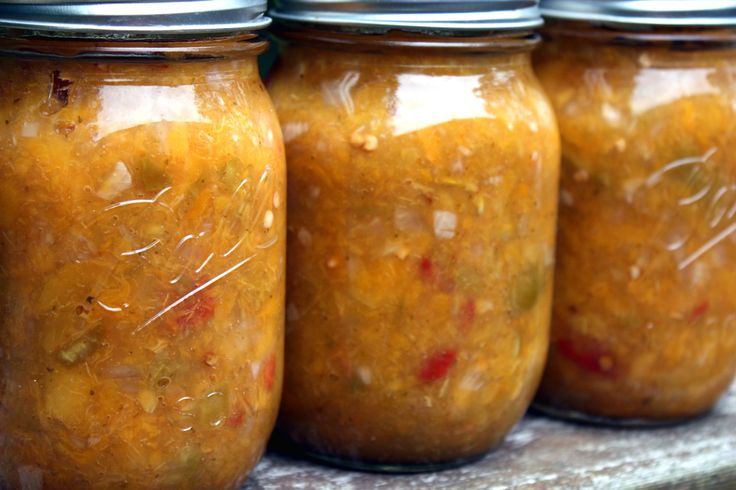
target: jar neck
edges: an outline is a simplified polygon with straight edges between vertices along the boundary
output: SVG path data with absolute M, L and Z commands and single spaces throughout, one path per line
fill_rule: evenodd
M 32 59 L 37 58 L 44 59 L 90 61 L 110 60 L 136 62 L 158 62 L 197 61 L 249 57 L 255 57 L 266 49 L 268 43 L 252 33 L 233 36 L 190 39 L 132 40 L 119 40 L 63 39 L 51 37 L 27 36 L 20 35 L 0 37 L 0 58 L 4 57 Z
M 569 62 L 574 65 L 606 70 L 613 69 L 618 71 L 656 69 L 676 70 L 721 68 L 730 72 L 736 64 L 736 37 L 733 31 L 725 29 L 677 28 L 644 27 L 635 30 L 576 22 L 550 22 L 542 32 L 545 41 L 534 57 L 538 69 L 546 62 Z
M 548 20 L 542 30 L 543 38 L 548 39 L 573 39 L 593 43 L 617 44 L 621 45 L 660 46 L 688 50 L 736 47 L 736 29 L 720 27 L 678 26 L 663 26 L 624 24 L 609 24 L 575 21 Z
M 474 33 L 430 32 L 413 32 L 397 30 L 384 31 L 352 30 L 285 23 L 275 24 L 272 30 L 278 38 L 291 43 L 341 50 L 382 52 L 391 51 L 420 51 L 423 55 L 429 53 L 508 53 L 530 51 L 538 44 L 540 37 L 531 31 L 506 31 Z
M 429 50 L 423 51 L 403 49 L 344 49 L 340 46 L 321 44 L 312 44 L 290 43 L 285 46 L 273 72 L 289 72 L 296 79 L 302 79 L 302 73 L 311 73 L 317 80 L 328 79 L 341 79 L 336 85 L 349 84 L 372 77 L 389 80 L 405 74 L 423 75 L 434 77 L 452 77 L 463 76 L 490 77 L 494 80 L 513 77 L 534 78 L 531 65 L 531 52 L 527 50 L 508 52 L 463 52 L 439 50 Z

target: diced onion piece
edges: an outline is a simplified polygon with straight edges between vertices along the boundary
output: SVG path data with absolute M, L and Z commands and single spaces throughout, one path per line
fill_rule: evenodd
M 422 231 L 424 227 L 424 221 L 421 213 L 417 210 L 408 208 L 399 207 L 394 210 L 394 225 L 397 230 L 404 232 L 415 232 Z
M 365 136 L 365 142 L 363 145 L 363 149 L 367 151 L 373 151 L 377 149 L 378 145 L 378 140 L 376 136 L 371 134 L 369 134 Z
M 310 232 L 304 228 L 300 228 L 297 234 L 297 237 L 299 241 L 302 245 L 307 246 L 311 244 L 312 242 L 312 236 Z
M 400 259 L 403 260 L 408 256 L 411 251 L 409 247 L 404 244 L 400 242 L 390 242 L 386 244 L 383 250 L 383 256 L 387 256 L 394 255 Z
M 256 379 L 258 376 L 260 372 L 261 368 L 261 362 L 259 361 L 255 361 L 251 363 L 251 373 L 253 378 Z
M 363 366 L 359 366 L 356 370 L 357 376 L 361 383 L 365 385 L 369 385 L 372 380 L 372 374 L 371 370 L 367 367 Z
M 108 176 L 96 193 L 97 196 L 103 199 L 111 199 L 117 196 L 124 191 L 130 188 L 132 184 L 132 177 L 126 166 L 122 161 L 117 161 L 113 170 Z
M 602 117 L 609 125 L 613 126 L 617 126 L 621 123 L 622 119 L 621 112 L 617 108 L 612 105 L 608 103 L 604 103 L 601 108 L 601 113 Z
M 483 387 L 486 383 L 486 379 L 482 372 L 478 371 L 471 371 L 463 377 L 460 383 L 459 388 L 463 390 L 473 391 L 477 391 Z
M 35 122 L 25 122 L 22 127 L 21 132 L 21 137 L 29 138 L 38 137 L 39 123 Z
M 559 199 L 561 203 L 567 206 L 573 206 L 574 204 L 574 198 L 572 194 L 568 191 L 565 189 L 560 189 Z
M 309 125 L 305 122 L 294 122 L 290 123 L 286 123 L 282 126 L 284 142 L 288 143 L 292 141 L 300 136 L 309 130 Z
M 452 212 L 441 210 L 434 211 L 434 233 L 437 238 L 446 239 L 454 238 L 457 224 L 457 216 Z
M 158 403 L 158 399 L 155 393 L 151 390 L 146 389 L 138 392 L 138 400 L 141 406 L 145 412 L 150 414 L 154 412 L 156 408 Z
M 123 364 L 119 365 L 115 365 L 108 368 L 102 369 L 101 374 L 105 377 L 115 379 L 136 378 L 140 377 L 140 372 L 138 368 L 134 366 Z
M 273 211 L 269 210 L 267 210 L 264 215 L 263 222 L 263 227 L 266 229 L 270 229 L 272 226 L 274 222 L 274 216 Z

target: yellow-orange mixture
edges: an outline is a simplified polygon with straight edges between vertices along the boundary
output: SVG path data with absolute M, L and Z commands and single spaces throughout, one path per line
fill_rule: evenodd
M 15 488 L 236 488 L 260 457 L 276 417 L 282 372 L 285 199 L 285 168 L 280 132 L 268 97 L 258 77 L 254 55 L 240 59 L 146 64 L 1 60 L 0 65 L 0 376 L 0 485 Z
M 541 404 L 601 416 L 666 421 L 695 415 L 709 409 L 728 386 L 736 368 L 736 200 L 736 85 L 736 51 L 708 44 L 614 44 L 587 38 L 556 36 L 539 52 L 536 67 L 559 118 L 563 147 L 559 240 L 550 356 L 539 396 Z
M 547 350 L 558 179 L 558 135 L 551 111 L 531 71 L 527 53 L 464 54 L 393 51 L 374 52 L 290 46 L 268 84 L 285 134 L 289 171 L 289 198 L 287 300 L 287 359 L 280 427 L 295 441 L 325 456 L 381 464 L 416 464 L 439 463 L 475 456 L 500 442 L 527 407 L 537 385 Z

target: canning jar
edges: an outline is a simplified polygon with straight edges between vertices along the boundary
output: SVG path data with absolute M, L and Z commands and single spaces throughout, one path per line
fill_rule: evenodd
M 574 2 L 542 1 L 544 12 L 558 20 L 547 25 L 547 40 L 535 59 L 537 71 L 552 101 L 559 121 L 563 148 L 558 251 L 550 355 L 537 401 L 543 409 L 566 416 L 629 424 L 669 423 L 707 411 L 730 384 L 736 368 L 736 248 L 736 90 L 736 32 L 727 26 L 736 24 L 733 11 L 704 10 L 713 4 L 690 2 L 691 11 L 674 11 L 674 2 Z
M 255 57 L 265 45 L 249 32 L 266 25 L 265 2 L 245 0 L 229 4 L 168 2 L 115 4 L 3 4 L 0 8 L 0 352 L 0 488 L 236 488 L 260 457 L 275 420 L 281 389 L 285 260 L 285 168 L 280 129 L 269 98 L 259 78 Z
M 529 54 L 537 39 L 529 31 L 540 22 L 534 2 L 439 2 L 424 12 L 410 11 L 408 1 L 383 2 L 382 14 L 373 3 L 358 11 L 342 0 L 329 6 L 318 2 L 282 1 L 271 14 L 280 21 L 276 33 L 289 42 L 268 85 L 284 131 L 289 173 L 289 201 L 285 391 L 279 425 L 282 432 L 311 454 L 339 464 L 377 469 L 411 471 L 455 464 L 480 455 L 499 443 L 524 412 L 537 386 L 547 352 L 559 162 L 558 135 L 552 111 L 531 70 Z

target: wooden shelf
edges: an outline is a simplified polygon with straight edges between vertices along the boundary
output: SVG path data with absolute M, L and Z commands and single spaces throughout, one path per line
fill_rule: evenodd
M 649 489 L 656 488 L 736 488 L 736 384 L 710 415 L 676 427 L 653 429 L 606 429 L 570 424 L 534 415 L 527 416 L 508 437 L 504 445 L 476 463 L 452 470 L 414 475 L 389 475 L 344 471 L 276 454 L 267 454 L 251 476 L 244 488 L 248 490 L 312 489 L 327 490 L 338 489 L 343 490 L 419 488 L 495 489 L 510 488 L 528 490 L 559 488 Z

